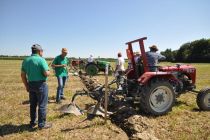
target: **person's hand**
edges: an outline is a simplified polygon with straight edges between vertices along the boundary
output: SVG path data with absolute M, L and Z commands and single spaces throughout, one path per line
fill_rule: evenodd
M 62 64 L 62 67 L 67 67 L 67 65 L 66 64 Z

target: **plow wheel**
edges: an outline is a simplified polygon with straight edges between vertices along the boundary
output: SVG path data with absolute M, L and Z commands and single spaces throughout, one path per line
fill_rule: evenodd
M 159 115 L 163 115 L 171 111 L 175 101 L 175 94 L 173 89 L 169 82 L 165 81 L 158 81 L 151 83 L 147 86 L 146 86 L 144 90 L 141 94 L 140 107 L 140 109 L 146 113 L 157 116 Z
M 87 65 L 85 69 L 86 73 L 91 76 L 93 76 L 97 74 L 99 70 L 96 64 L 92 63 L 91 63 L 87 64 Z
M 205 88 L 201 90 L 197 96 L 197 104 L 200 109 L 201 110 L 206 111 L 210 111 L 210 88 Z

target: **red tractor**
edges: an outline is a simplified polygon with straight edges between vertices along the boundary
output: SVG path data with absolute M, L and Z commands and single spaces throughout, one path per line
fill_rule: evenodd
M 158 67 L 156 72 L 150 72 L 144 47 L 144 42 L 147 38 L 145 37 L 126 43 L 128 46 L 127 52 L 127 56 L 130 62 L 131 62 L 131 66 L 126 71 L 125 75 L 118 76 L 115 79 L 108 83 L 108 111 L 114 114 L 121 108 L 117 105 L 121 105 L 123 106 L 128 104 L 132 107 L 137 105 L 140 110 L 148 114 L 157 116 L 166 114 L 171 110 L 174 104 L 176 99 L 180 94 L 185 93 L 189 91 L 196 93 L 198 93 L 197 98 L 197 104 L 201 111 L 202 110 L 210 111 L 210 88 L 206 88 L 198 92 L 194 90 L 196 88 L 195 84 L 196 80 L 196 70 L 193 66 L 189 65 L 183 65 L 177 64 L 176 66 L 172 66 Z M 89 112 L 91 114 L 104 116 L 105 86 L 84 75 L 80 71 L 79 76 L 84 84 L 87 88 L 87 90 L 80 91 L 76 92 L 72 98 L 71 103 L 61 112 L 68 113 L 72 113 L 76 115 L 82 115 L 83 111 L 75 103 L 75 98 L 78 96 L 88 96 L 97 101 L 97 104 L 92 107 Z M 132 45 L 134 43 L 139 43 L 141 55 L 141 61 L 136 63 L 134 59 L 134 55 Z M 112 88 L 111 84 L 116 84 L 121 86 L 123 88 Z
M 144 41 L 148 38 L 144 37 L 133 41 L 127 42 L 126 45 L 128 45 L 127 54 L 128 59 L 131 61 L 132 68 L 126 70 L 126 76 L 128 81 L 126 87 L 129 95 L 135 100 L 139 101 L 140 109 L 146 113 L 153 115 L 161 115 L 165 114 L 171 110 L 175 102 L 176 97 L 183 93 L 186 93 L 187 91 L 191 91 L 198 94 L 197 99 L 197 104 L 201 110 L 210 110 L 210 89 L 208 88 L 204 89 L 199 92 L 194 90 L 197 87 L 195 86 L 196 80 L 196 70 L 193 66 L 189 65 L 183 65 L 177 64 L 176 66 L 172 66 L 158 67 L 156 72 L 150 72 L 144 47 Z M 134 55 L 132 45 L 134 43 L 139 43 L 141 55 L 141 60 L 140 64 L 136 64 L 134 59 Z M 130 81 L 137 81 L 136 84 Z

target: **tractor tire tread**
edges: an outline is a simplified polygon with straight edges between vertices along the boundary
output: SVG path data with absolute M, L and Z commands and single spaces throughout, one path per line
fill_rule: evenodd
M 205 111 L 210 111 L 210 107 L 206 107 L 203 102 L 204 98 L 206 95 L 206 94 L 210 93 L 210 87 L 205 87 L 207 88 L 203 88 L 202 91 L 201 89 L 197 96 L 196 101 L 198 106 L 200 110 Z

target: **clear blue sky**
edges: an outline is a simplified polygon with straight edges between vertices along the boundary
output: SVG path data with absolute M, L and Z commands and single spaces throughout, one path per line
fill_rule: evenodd
M 210 38 L 210 0 L 0 0 L 0 54 L 11 55 L 29 55 L 31 51 L 30 48 L 32 44 L 37 43 L 41 45 L 44 49 L 44 55 L 47 56 L 53 57 L 59 54 L 62 47 L 68 48 L 69 52 L 68 56 L 79 57 L 88 57 L 91 53 L 96 57 L 116 57 L 117 52 L 122 51 L 125 57 L 125 51 L 126 47 L 125 42 L 145 36 L 149 38 L 145 41 L 146 51 L 149 45 L 156 44 L 161 51 L 170 48 L 173 50 L 178 49 L 183 43 L 197 39 L 206 38 Z

